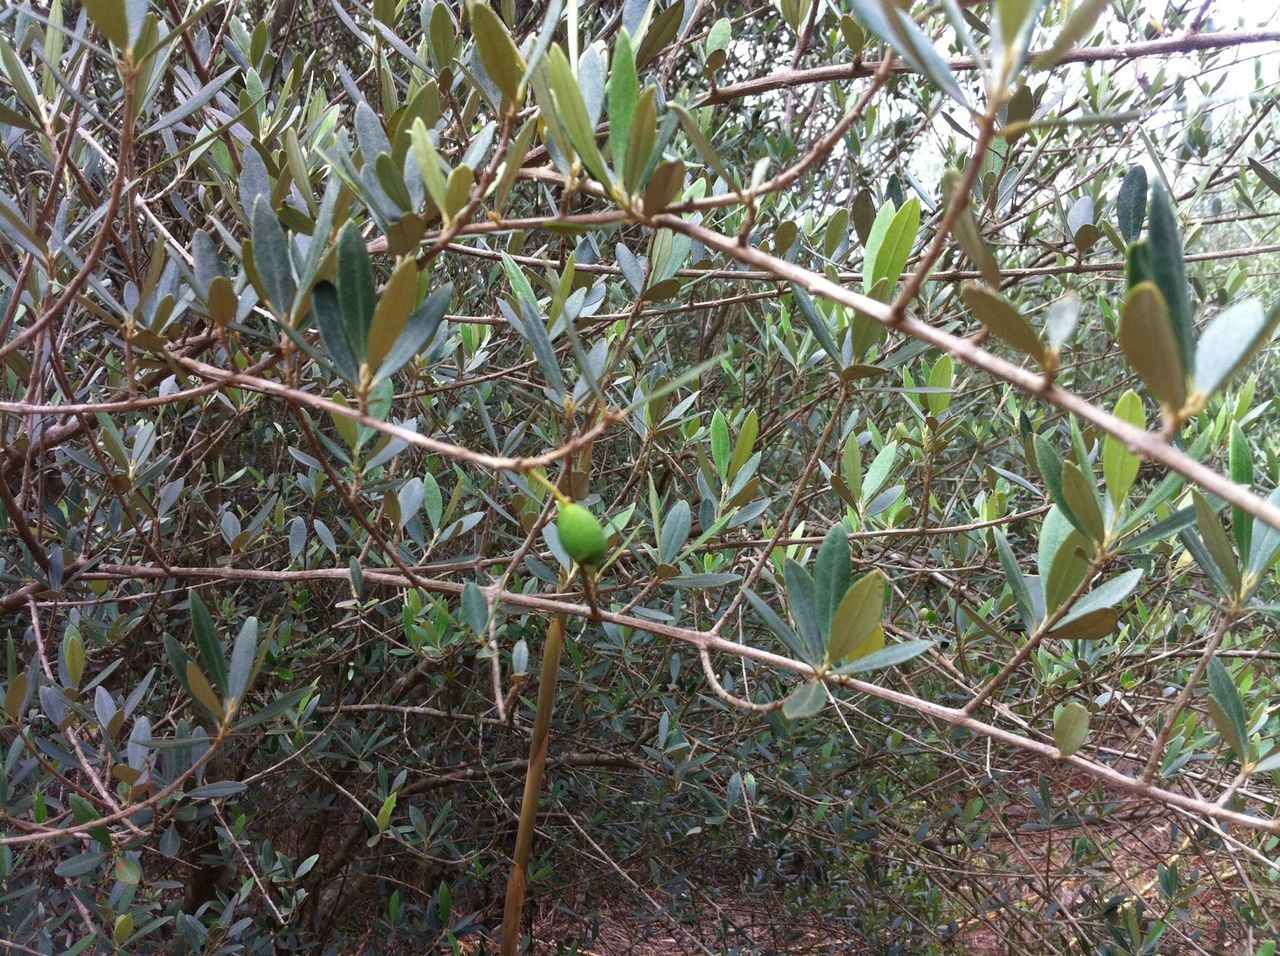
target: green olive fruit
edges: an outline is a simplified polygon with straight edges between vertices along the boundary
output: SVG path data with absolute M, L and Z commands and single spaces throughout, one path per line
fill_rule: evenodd
M 557 528 L 561 543 L 566 551 L 574 560 L 583 565 L 597 565 L 603 560 L 606 550 L 606 537 L 602 526 L 592 513 L 583 506 L 571 502 L 560 505 L 557 521 Z

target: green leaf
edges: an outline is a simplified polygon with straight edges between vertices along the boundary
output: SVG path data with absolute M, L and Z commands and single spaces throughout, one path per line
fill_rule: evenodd
M 69 879 L 87 875 L 95 871 L 105 863 L 114 858 L 114 853 L 109 851 L 89 851 L 69 858 L 59 863 L 54 870 L 56 875 L 65 879 Z
M 452 222 L 468 203 L 471 197 L 471 192 L 474 181 L 474 171 L 463 163 L 451 170 L 446 182 L 445 193 L 445 202 L 442 213 L 447 222 Z
M 752 456 L 759 427 L 759 419 L 756 410 L 752 409 L 745 418 L 737 436 L 730 461 L 728 478 L 732 480 Z
M 416 118 L 410 130 L 410 138 L 416 162 L 431 201 L 443 214 L 446 204 L 446 178 L 441 169 L 441 160 L 422 118 Z
M 685 9 L 681 4 L 672 4 L 660 13 L 649 25 L 647 29 L 638 28 L 637 35 L 640 39 L 636 52 L 636 68 L 642 68 L 651 60 L 664 50 L 675 36 L 680 27 Z
M 843 660 L 860 658 L 879 650 L 883 645 L 883 632 L 882 628 L 884 576 L 878 571 L 873 571 L 861 577 L 848 588 L 834 612 L 827 642 L 826 658 L 829 663 L 837 663 Z
M 580 89 L 567 59 L 559 45 L 555 44 L 550 48 L 547 59 L 548 76 L 557 114 L 575 150 L 588 170 L 608 187 L 611 182 L 596 142 L 594 127 L 590 121 Z
M 634 194 L 639 189 L 653 153 L 657 135 L 656 94 L 654 87 L 646 87 L 640 96 L 633 114 L 629 137 L 620 170 L 624 189 L 629 194 Z M 619 164 L 615 155 L 615 168 Z
M 1061 473 L 1062 488 L 1066 509 L 1084 533 L 1094 542 L 1100 544 L 1104 541 L 1106 536 L 1105 524 L 1095 485 L 1073 461 L 1063 461 Z
M 836 674 L 850 675 L 883 669 L 904 663 L 917 657 L 934 647 L 936 642 L 928 640 L 913 640 L 890 645 L 857 658 L 835 669 Z
M 851 564 L 850 548 L 843 523 L 836 523 L 826 534 L 815 559 L 814 574 L 818 621 L 821 632 L 829 637 L 834 616 L 839 603 L 847 593 L 850 584 Z
M 661 561 L 668 564 L 674 563 L 688 540 L 692 524 L 691 509 L 686 501 L 680 499 L 670 508 L 662 518 L 659 545 L 659 556 Z
M 376 305 L 369 334 L 366 359 L 371 369 L 378 369 L 394 343 L 400 336 L 413 309 L 417 293 L 418 267 L 414 257 L 407 256 L 396 266 Z
M 1186 404 L 1186 376 L 1175 333 L 1163 294 L 1154 283 L 1145 281 L 1131 287 L 1122 306 L 1118 340 L 1128 362 L 1161 403 L 1168 415 L 1176 415 Z
M 196 700 L 220 723 L 224 720 L 224 712 L 218 697 L 204 673 L 194 660 L 187 660 L 186 665 L 186 671 L 185 676 L 187 684 Z
M 1220 659 L 1215 655 L 1208 664 L 1207 674 L 1212 703 L 1218 704 L 1218 713 L 1211 707 L 1210 712 L 1220 733 L 1236 753 L 1239 760 L 1244 763 L 1250 759 L 1246 717 L 1238 689 Z
M 886 201 L 876 213 L 864 244 L 864 257 L 862 267 L 863 292 L 870 295 L 876 287 L 880 272 L 877 268 L 876 262 L 884 245 L 890 227 L 896 215 L 896 209 L 891 201 Z
M 1084 640 L 1098 640 L 1106 637 L 1115 631 L 1119 622 L 1119 613 L 1113 608 L 1098 608 L 1085 613 L 1071 615 L 1069 622 L 1055 627 L 1046 633 L 1047 637 L 1059 639 Z
M 482 591 L 474 581 L 468 581 L 463 588 L 461 596 L 461 605 L 464 619 L 469 627 L 476 635 L 483 636 L 487 631 L 489 616 L 489 605 Z
M 801 685 L 784 700 L 782 708 L 783 715 L 789 720 L 796 720 L 814 715 L 820 712 L 825 705 L 827 700 L 825 687 L 821 681 L 813 680 Z
M 1075 602 L 1068 612 L 1061 618 L 1047 636 L 1058 638 L 1083 639 L 1096 639 L 1111 634 L 1118 622 L 1118 615 L 1115 609 L 1126 601 L 1141 580 L 1142 569 L 1134 569 L 1123 573 L 1095 588 Z
M 898 8 L 892 0 L 851 0 L 851 5 L 860 20 L 883 41 L 887 43 L 918 72 L 922 74 L 967 109 L 968 105 L 966 98 L 949 66 L 909 15 Z
M 82 5 L 90 19 L 112 45 L 122 50 L 129 46 L 130 27 L 126 0 L 82 0 Z
M 959 202 L 959 211 L 951 228 L 951 232 L 972 264 L 982 275 L 984 282 L 993 289 L 999 289 L 1001 282 L 1001 273 L 997 262 L 980 233 L 967 196 L 955 199 L 955 191 L 960 179 L 960 173 L 949 169 L 942 179 L 941 195 L 946 201 Z
M 973 284 L 967 284 L 962 287 L 961 294 L 964 301 L 985 328 L 1009 345 L 1043 363 L 1046 355 L 1044 347 L 1036 333 L 1017 309 L 1001 293 Z
M 1063 604 L 1083 579 L 1088 567 L 1088 555 L 1093 553 L 1093 549 L 1084 535 L 1073 527 L 1063 511 L 1055 506 L 1050 509 L 1041 527 L 1038 560 L 1044 603 L 1043 613 L 1051 614 Z
M 23 670 L 12 680 L 6 691 L 3 702 L 4 713 L 12 720 L 18 721 L 26 701 L 29 685 L 29 678 L 27 670 Z
M 1250 167 L 1253 171 L 1265 185 L 1278 195 L 1280 195 L 1280 177 L 1270 171 L 1259 161 L 1253 157 L 1249 157 L 1248 162 Z
M 876 282 L 887 280 L 891 288 L 902 275 L 918 232 L 920 217 L 920 202 L 914 195 L 905 201 L 895 214 L 886 231 L 883 242 L 876 254 L 874 262 Z
M 738 191 L 738 181 L 721 158 L 719 153 L 703 133 L 697 119 L 684 107 L 676 103 L 667 103 L 668 108 L 675 113 L 686 135 L 705 163 L 711 167 L 734 191 Z
M 1109 498 L 1117 510 L 1126 499 L 1139 471 L 1141 459 L 1120 440 L 1107 433 L 1104 439 L 1103 450 L 1103 473 Z M 1140 429 L 1145 429 L 1145 417 L 1139 396 L 1131 389 L 1125 391 L 1117 402 L 1113 410 L 1113 415 Z
M 1233 422 L 1231 426 L 1228 456 L 1230 478 L 1237 484 L 1247 487 L 1253 486 L 1254 475 L 1250 448 L 1244 433 L 1238 422 Z M 1252 517 L 1239 506 L 1233 505 L 1231 511 L 1231 524 L 1237 547 L 1237 553 L 1242 556 L 1249 555 L 1251 550 L 1252 526 Z
M 248 617 L 234 642 L 228 675 L 227 694 L 229 701 L 235 701 L 236 705 L 242 704 L 249 690 L 257 653 L 258 621 L 256 617 Z
M 371 263 L 365 244 L 354 223 L 348 222 L 340 232 L 337 245 L 337 269 L 336 284 L 340 309 L 357 367 L 365 360 L 365 350 L 372 318 L 376 304 L 375 287 Z
M 1153 280 L 1163 296 L 1183 369 L 1191 369 L 1194 356 L 1194 333 L 1180 232 L 1169 196 L 1161 184 L 1157 183 L 1151 189 L 1148 232 L 1151 252 L 1150 261 Z
M 1191 493 L 1196 513 L 1196 523 L 1200 538 L 1213 562 L 1222 573 L 1234 594 L 1238 594 L 1241 586 L 1241 573 L 1238 560 L 1230 540 L 1215 510 L 1199 490 L 1193 487 Z
M 713 415 L 710 427 L 710 432 L 712 459 L 718 473 L 723 480 L 727 480 L 727 476 L 730 451 L 728 427 L 727 421 L 722 411 L 717 409 Z
M 66 665 L 67 673 L 72 688 L 78 688 L 82 678 L 85 666 L 85 653 L 84 644 L 78 630 L 74 628 L 68 628 L 62 643 L 62 655 Z
M 796 634 L 771 607 L 752 591 L 745 588 L 742 593 L 765 622 L 792 652 L 799 659 L 809 664 L 816 666 L 818 662 L 817 658 L 807 659 L 808 649 Z
M 631 38 L 624 28 L 619 33 L 615 44 L 609 77 L 608 92 L 609 141 L 611 158 L 616 171 L 623 166 L 631 136 L 633 117 L 637 107 L 638 87 L 637 72 Z M 624 171 L 623 176 L 625 182 L 627 177 Z
M 341 309 L 338 292 L 330 282 L 322 281 L 313 290 L 312 303 L 322 343 L 338 372 L 349 383 L 355 384 L 359 382 L 359 364 L 346 319 Z
M 843 366 L 841 351 L 834 339 L 826 320 L 806 291 L 794 283 L 791 287 L 793 295 L 802 316 L 822 347 L 838 366 Z
M 1050 69 L 1070 50 L 1090 33 L 1099 17 L 1110 5 L 1111 0 L 1080 0 L 1073 10 L 1062 28 L 1049 48 L 1037 55 L 1030 65 L 1031 71 L 1040 71 Z
M 822 657 L 823 635 L 818 623 L 818 613 L 814 581 L 808 571 L 794 560 L 787 558 L 784 563 L 787 603 L 798 634 L 804 642 L 808 661 L 818 660 Z
M 505 106 L 509 108 L 519 104 L 521 80 L 526 66 L 510 34 L 496 13 L 484 3 L 469 0 L 467 5 L 473 34 L 481 63 L 490 78 L 502 93 Z
M 1242 368 L 1259 349 L 1269 341 L 1280 318 L 1280 308 L 1274 309 L 1268 316 L 1256 299 L 1237 303 L 1222 312 L 1207 324 L 1196 347 L 1195 358 L 1194 389 L 1203 400 L 1209 397 Z
M 1122 236 L 1129 242 L 1133 242 L 1140 234 L 1145 220 L 1148 185 L 1146 171 L 1142 166 L 1134 165 L 1128 170 L 1123 180 L 1117 197 L 1116 206 L 1117 225 Z
M 227 690 L 227 666 L 221 641 L 217 634 L 210 614 L 204 602 L 195 590 L 190 590 L 189 601 L 195 640 L 201 659 L 213 679 L 214 684 L 224 695 Z
M 453 293 L 453 284 L 446 284 L 433 293 L 411 314 L 374 375 L 374 380 L 383 380 L 394 374 L 415 356 L 435 335 L 444 317 Z
M 286 238 L 279 221 L 266 198 L 259 195 L 254 204 L 252 215 L 252 249 L 256 268 L 265 286 L 272 306 L 278 317 L 287 320 L 291 312 L 296 286 Z
M 1256 579 L 1271 565 L 1280 549 L 1280 531 L 1261 518 L 1256 518 L 1253 522 L 1247 566 L 1250 576 Z M 1266 499 L 1269 504 L 1280 506 L 1280 488 L 1276 488 Z
M 1060 756 L 1068 756 L 1078 751 L 1087 737 L 1090 720 L 1089 710 L 1077 701 L 1070 701 L 1060 709 L 1054 720 L 1054 738 Z

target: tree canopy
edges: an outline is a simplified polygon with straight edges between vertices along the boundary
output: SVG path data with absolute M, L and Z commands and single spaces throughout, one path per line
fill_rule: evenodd
M 1221 0 L 809 0 L 714 5 L 703 0 L 168 3 L 52 0 L 0 10 L 0 626 L 0 947 L 18 952 L 1012 952 L 1274 952 L 1280 812 L 1279 464 L 1272 336 L 1280 316 L 1280 146 L 1277 139 L 1280 21 Z

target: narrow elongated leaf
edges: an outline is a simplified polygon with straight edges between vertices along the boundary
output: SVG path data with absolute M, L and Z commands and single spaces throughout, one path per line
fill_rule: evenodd
M 359 363 L 348 325 L 341 308 L 338 292 L 330 282 L 321 281 L 313 290 L 312 303 L 322 343 L 340 375 L 350 383 L 354 384 L 359 382 Z
M 588 170 L 607 186 L 610 182 L 610 177 L 601 157 L 596 141 L 594 127 L 590 120 L 579 86 L 567 59 L 557 43 L 550 48 L 547 58 L 548 76 L 558 116 L 575 150 Z
M 365 359 L 365 350 L 376 302 L 375 287 L 371 263 L 365 244 L 353 222 L 348 222 L 340 232 L 337 247 L 337 272 L 336 281 L 339 306 L 357 368 Z
M 217 689 L 225 695 L 227 688 L 227 666 L 221 641 L 217 634 L 210 614 L 205 604 L 196 591 L 192 590 L 188 594 L 195 641 L 202 660 Z
M 623 186 L 628 194 L 634 194 L 640 187 L 654 150 L 657 134 L 656 93 L 654 87 L 646 87 L 640 96 L 632 117 L 629 136 L 620 170 Z M 619 164 L 615 158 L 615 169 Z
M 257 652 L 258 622 L 257 617 L 249 617 L 241 628 L 233 647 L 228 676 L 227 696 L 229 700 L 234 700 L 238 706 L 242 702 L 249 689 Z
M 875 214 L 864 244 L 864 257 L 862 266 L 863 292 L 871 295 L 882 272 L 877 264 L 890 227 L 896 215 L 896 209 L 891 201 L 886 201 Z
M 1050 47 L 1036 56 L 1029 67 L 1034 71 L 1048 70 L 1091 32 L 1099 17 L 1110 6 L 1110 0 L 1080 0 L 1058 33 Z
M 1157 183 L 1151 188 L 1148 232 L 1151 251 L 1150 262 L 1153 280 L 1163 296 L 1183 369 L 1190 370 L 1193 366 L 1195 341 L 1180 231 L 1169 196 L 1161 184 Z
M 676 560 L 688 540 L 692 524 L 692 518 L 690 506 L 685 500 L 679 500 L 662 519 L 659 553 L 660 560 L 664 563 L 671 564 Z
M 446 284 L 430 295 L 409 317 L 374 374 L 374 380 L 383 380 L 394 374 L 415 356 L 432 340 L 440 326 L 452 296 L 453 284 Z
M 446 207 L 446 177 L 441 168 L 441 160 L 422 118 L 416 118 L 410 130 L 410 138 L 416 162 L 428 195 L 435 206 L 443 213 Z
M 275 313 L 281 318 L 287 320 L 291 312 L 296 285 L 285 235 L 279 221 L 266 198 L 258 196 L 254 203 L 252 215 L 252 247 L 254 263 L 266 289 Z
M 1253 522 L 1247 568 L 1251 577 L 1257 579 L 1271 566 L 1280 550 L 1280 531 L 1261 518 L 1256 518 Z M 1280 506 L 1280 488 L 1276 488 L 1267 498 L 1267 502 L 1274 506 Z
M 365 359 L 373 370 L 379 368 L 392 346 L 403 330 L 414 305 L 417 292 L 417 280 L 419 272 L 415 259 L 408 255 L 397 264 L 376 305 L 371 325 Z
M 1003 532 L 996 530 L 994 534 L 999 558 L 1016 605 L 1019 611 L 1025 630 L 1029 632 L 1033 630 L 1038 616 L 1030 594 L 1026 580 L 1021 571 L 1016 558 Z
M 1141 580 L 1142 569 L 1133 569 L 1117 576 L 1092 590 L 1078 600 L 1056 625 L 1050 635 L 1056 637 L 1078 637 L 1083 639 L 1086 635 L 1077 633 L 1087 626 L 1095 626 L 1102 621 L 1095 616 L 1101 612 L 1115 609 L 1125 602 Z M 1111 625 L 1100 637 L 1115 628 L 1114 613 Z
M 486 3 L 469 0 L 468 7 L 472 30 L 480 59 L 485 71 L 501 92 L 506 106 L 518 105 L 520 87 L 525 68 L 525 63 L 506 27 L 498 16 Z
M 1256 352 L 1269 341 L 1280 318 L 1280 308 L 1273 309 L 1270 315 L 1266 314 L 1258 300 L 1247 300 L 1236 304 L 1225 310 L 1208 323 L 1200 337 L 1195 355 L 1194 389 L 1206 398 L 1214 393 L 1245 365 Z
M 848 588 L 834 612 L 827 643 L 826 657 L 829 662 L 836 663 L 849 658 L 859 658 L 875 651 L 883 644 L 882 626 L 884 577 L 879 571 L 873 571 L 858 579 Z
M 221 724 L 224 717 L 224 713 L 220 700 L 210 684 L 208 679 L 194 660 L 188 660 L 186 664 L 186 682 L 196 700 Z
M 891 288 L 902 275 L 918 231 L 920 218 L 920 202 L 914 195 L 905 201 L 895 214 L 886 231 L 883 242 L 875 258 L 875 282 L 886 280 Z
M 1228 449 L 1229 473 L 1233 482 L 1245 487 L 1251 487 L 1254 482 L 1254 474 L 1250 448 L 1243 430 L 1238 422 L 1232 422 Z M 1243 557 L 1250 555 L 1252 534 L 1252 517 L 1236 504 L 1231 507 L 1231 525 L 1237 548 L 1237 554 Z
M 814 578 L 820 628 L 824 635 L 829 635 L 836 610 L 849 588 L 851 569 L 850 548 L 844 525 L 837 522 L 827 533 L 815 559 Z
M 968 196 L 959 199 L 960 209 L 950 230 L 965 254 L 981 274 L 985 283 L 993 289 L 999 289 L 1001 281 L 1001 271 L 989 247 L 982 237 L 972 211 Z M 961 175 L 954 170 L 949 170 L 942 179 L 941 198 L 943 202 L 955 202 L 954 192 Z
M 1170 414 L 1176 414 L 1186 403 L 1186 376 L 1175 333 L 1164 297 L 1159 288 L 1153 282 L 1141 282 L 1130 289 L 1123 304 L 1118 337 L 1120 345 L 1129 363 Z
M 1123 180 L 1117 197 L 1116 206 L 1117 225 L 1122 236 L 1129 242 L 1133 242 L 1140 234 L 1145 221 L 1148 186 L 1146 171 L 1142 166 L 1135 165 L 1128 170 Z
M 792 284 L 792 293 L 802 316 L 820 344 L 838 366 L 843 365 L 841 352 L 832 335 L 826 319 L 822 315 L 807 292 L 799 286 Z
M 1210 660 L 1207 670 L 1208 681 L 1212 702 L 1218 705 L 1219 713 L 1215 714 L 1211 707 L 1210 712 L 1214 718 L 1219 730 L 1243 763 L 1250 758 L 1246 716 L 1238 689 L 1217 655 Z
M 883 669 L 904 663 L 917 657 L 934 647 L 936 642 L 928 640 L 913 640 L 890 645 L 857 658 L 835 669 L 836 674 L 850 675 Z
M 1239 592 L 1241 581 L 1241 572 L 1238 560 L 1231 542 L 1216 512 L 1198 489 L 1192 488 L 1192 497 L 1196 513 L 1196 523 L 1200 538 L 1213 562 L 1229 584 L 1233 594 Z
M 892 0 L 851 0 L 851 5 L 861 21 L 882 40 L 890 45 L 906 61 L 964 107 L 968 108 L 967 100 L 949 66 L 909 15 L 898 8 Z
M 798 633 L 806 646 L 807 660 L 816 660 L 822 658 L 823 636 L 818 623 L 818 612 L 814 582 L 808 571 L 789 557 L 784 563 L 787 602 Z
M 1124 502 L 1137 476 L 1142 460 L 1118 439 L 1107 433 L 1103 445 L 1103 473 L 1109 498 L 1116 509 Z M 1116 417 L 1138 428 L 1145 428 L 1145 419 L 1140 398 L 1131 390 L 1126 390 L 1117 402 L 1113 410 Z
M 1253 157 L 1249 157 L 1248 162 L 1251 169 L 1265 185 L 1278 195 L 1280 195 L 1280 177 L 1270 171 L 1259 161 Z
M 1086 535 L 1095 543 L 1102 543 L 1105 538 L 1105 524 L 1096 489 L 1092 481 L 1088 479 L 1074 462 L 1066 461 L 1062 463 L 1062 490 L 1067 509 Z
M 637 106 L 638 80 L 633 48 L 629 33 L 625 29 L 619 32 L 614 48 L 608 84 L 608 114 L 610 126 L 609 135 L 610 153 L 615 169 L 619 168 L 626 156 L 631 135 L 632 119 Z
M 1042 362 L 1045 357 L 1045 349 L 1038 336 L 1020 312 L 1001 294 L 981 286 L 966 284 L 962 289 L 962 299 L 986 329 L 1012 347 Z
M 792 652 L 799 659 L 814 666 L 819 662 L 816 658 L 811 660 L 807 659 L 808 649 L 795 632 L 767 603 L 752 591 L 745 588 L 743 592 L 748 601 L 765 622 Z

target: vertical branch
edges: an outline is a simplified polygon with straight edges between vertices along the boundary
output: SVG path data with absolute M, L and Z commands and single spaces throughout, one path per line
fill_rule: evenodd
M 564 638 L 565 615 L 561 612 L 553 617 L 548 628 L 540 676 L 536 711 L 530 743 L 530 755 L 527 767 L 516 840 L 506 893 L 502 932 L 502 956 L 515 956 L 520 940 L 520 923 L 525 894 L 527 870 L 536 824 L 537 808 L 548 749 L 548 735 Z

